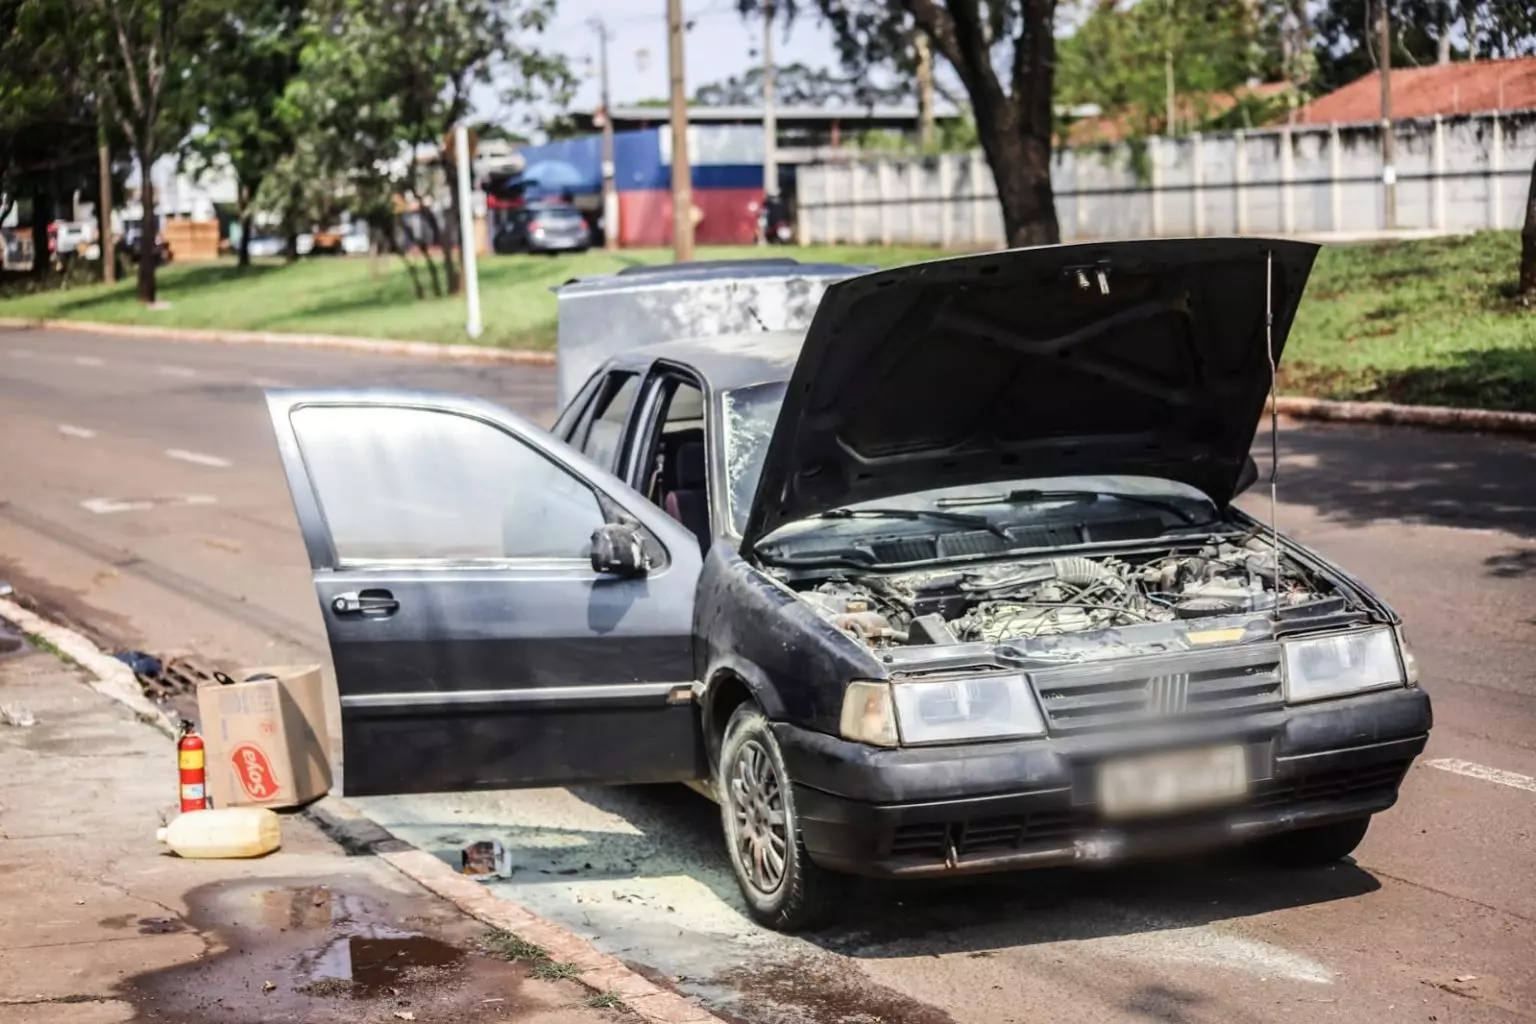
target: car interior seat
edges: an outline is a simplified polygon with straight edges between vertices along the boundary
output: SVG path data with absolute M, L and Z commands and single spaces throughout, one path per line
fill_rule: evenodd
M 667 513 L 694 533 L 699 539 L 701 549 L 707 549 L 709 541 L 709 521 L 706 482 L 705 449 L 702 440 L 687 440 L 676 445 L 667 476 L 669 486 L 664 495 L 663 506 Z

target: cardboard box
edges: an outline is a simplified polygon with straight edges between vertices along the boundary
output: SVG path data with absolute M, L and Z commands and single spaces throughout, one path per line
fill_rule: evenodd
M 206 751 L 207 784 L 214 808 L 247 805 L 281 808 L 300 806 L 326 793 L 332 784 L 321 673 L 318 665 L 257 667 L 244 670 L 234 677 L 241 681 L 258 674 L 274 677 L 225 685 L 211 683 L 198 686 L 197 697 Z

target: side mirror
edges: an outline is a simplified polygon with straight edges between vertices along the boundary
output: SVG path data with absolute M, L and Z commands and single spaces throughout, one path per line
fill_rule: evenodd
M 650 559 L 645 550 L 644 538 L 639 527 L 631 523 L 608 523 L 597 528 L 592 534 L 591 551 L 591 566 L 595 572 L 626 578 L 638 577 L 646 574 L 651 566 Z

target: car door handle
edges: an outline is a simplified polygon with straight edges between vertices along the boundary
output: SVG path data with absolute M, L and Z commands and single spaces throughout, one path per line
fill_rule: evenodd
M 386 616 L 391 615 L 398 610 L 399 604 L 390 591 L 382 589 L 370 589 L 361 591 L 340 593 L 331 599 L 331 610 L 338 615 L 363 615 Z

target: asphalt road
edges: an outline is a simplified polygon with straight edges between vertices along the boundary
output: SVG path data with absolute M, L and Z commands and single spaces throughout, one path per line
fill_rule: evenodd
M 1397 807 L 1378 818 L 1353 865 L 1281 875 L 1235 858 L 917 886 L 850 885 L 844 925 L 814 938 L 784 938 L 759 931 L 742 916 L 727 871 L 714 807 L 681 787 L 544 791 L 364 800 L 368 813 L 417 844 L 450 856 L 473 839 L 500 838 L 512 845 L 519 867 L 506 892 L 742 1020 L 842 1022 L 1173 1021 L 1504 1021 L 1536 1019 L 1536 634 L 1536 445 L 1514 440 L 1391 429 L 1287 424 L 1281 429 L 1280 525 L 1373 584 L 1403 614 L 1436 704 L 1436 730 Z M 131 340 L 50 332 L 0 331 L 0 577 L 109 644 L 245 664 L 324 659 L 323 633 L 260 396 L 266 385 L 391 385 L 475 392 L 546 422 L 552 417 L 552 373 L 530 368 L 453 366 L 327 352 Z

